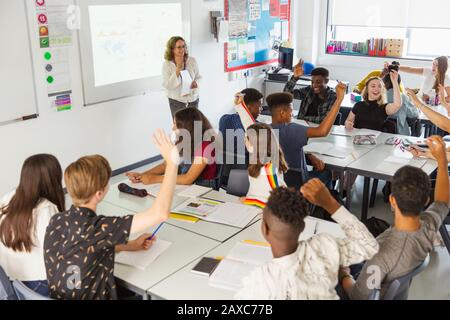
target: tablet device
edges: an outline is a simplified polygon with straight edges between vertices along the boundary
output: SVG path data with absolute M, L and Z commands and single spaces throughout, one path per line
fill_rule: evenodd
M 192 272 L 196 274 L 207 276 L 209 277 L 213 272 L 220 262 L 220 260 L 218 259 L 207 257 L 203 257 L 194 267 L 191 271 Z

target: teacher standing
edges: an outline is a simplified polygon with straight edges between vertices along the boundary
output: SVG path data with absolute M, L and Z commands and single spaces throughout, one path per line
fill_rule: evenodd
M 198 108 L 199 101 L 198 86 L 198 82 L 201 78 L 196 60 L 188 55 L 186 43 L 182 37 L 174 36 L 167 43 L 165 54 L 165 61 L 163 65 L 163 87 L 167 90 L 167 94 L 171 111 L 173 117 L 176 112 L 187 107 L 193 107 Z

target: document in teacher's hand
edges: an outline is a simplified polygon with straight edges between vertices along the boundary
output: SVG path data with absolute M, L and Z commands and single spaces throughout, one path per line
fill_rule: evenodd
M 187 70 L 182 70 L 180 74 L 182 81 L 181 96 L 185 96 L 190 94 L 191 92 L 191 88 L 193 81 L 193 80 L 190 74 Z

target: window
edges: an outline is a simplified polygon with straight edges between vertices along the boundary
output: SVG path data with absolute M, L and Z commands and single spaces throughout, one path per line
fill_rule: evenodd
M 369 38 L 404 39 L 404 58 L 420 58 L 429 59 L 442 55 L 450 55 L 450 0 L 379 0 L 375 1 L 371 0 L 328 0 L 327 44 L 332 40 L 359 43 L 365 43 Z

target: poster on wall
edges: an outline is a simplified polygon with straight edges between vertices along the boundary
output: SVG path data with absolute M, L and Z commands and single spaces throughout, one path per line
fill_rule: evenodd
M 229 0 L 228 5 L 228 10 L 229 32 L 229 38 L 232 39 L 236 38 L 247 37 L 248 24 L 247 11 L 247 0 Z

